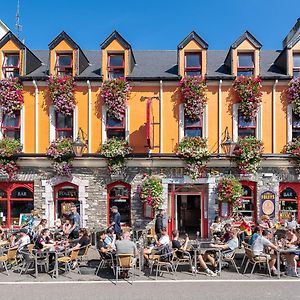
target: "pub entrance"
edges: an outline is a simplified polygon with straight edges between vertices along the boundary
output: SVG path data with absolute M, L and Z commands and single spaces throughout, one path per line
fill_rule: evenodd
M 169 235 L 173 229 L 177 229 L 182 237 L 185 234 L 189 234 L 190 238 L 195 238 L 198 232 L 200 237 L 208 237 L 208 216 L 207 199 L 204 198 L 205 185 L 194 185 L 188 184 L 186 185 L 169 185 L 169 199 L 168 204 L 169 226 Z

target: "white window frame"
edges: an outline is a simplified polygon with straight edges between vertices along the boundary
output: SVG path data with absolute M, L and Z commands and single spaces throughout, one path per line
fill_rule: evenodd
M 232 110 L 233 120 L 233 141 L 236 142 L 237 142 L 238 138 L 238 112 L 240 105 L 240 103 L 236 103 L 232 105 L 233 112 Z M 256 120 L 256 137 L 258 140 L 262 140 L 262 106 L 260 105 L 258 109 Z
M 179 105 L 179 143 L 184 137 L 184 122 L 185 118 L 184 113 L 184 104 L 182 103 L 180 104 Z M 202 136 L 203 138 L 207 138 L 208 136 L 208 132 L 207 134 L 208 128 L 208 105 L 205 105 L 203 112 L 202 119 Z
M 54 105 L 51 105 L 49 109 L 50 124 L 49 137 L 49 141 L 50 143 L 56 139 L 56 125 L 55 110 Z M 73 140 L 75 140 L 77 136 L 78 128 L 78 109 L 76 105 L 73 111 Z
M 293 131 L 292 124 L 293 108 L 293 104 L 288 104 L 287 109 L 287 142 L 291 142 L 292 140 L 292 129 Z

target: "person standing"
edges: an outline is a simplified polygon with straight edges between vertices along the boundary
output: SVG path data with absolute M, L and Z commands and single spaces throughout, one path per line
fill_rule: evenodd
M 161 231 L 164 227 L 167 227 L 164 224 L 164 217 L 165 211 L 163 209 L 159 209 L 158 212 L 157 216 L 156 214 L 155 225 L 155 234 L 159 237 L 160 237 Z
M 77 239 L 79 237 L 80 223 L 80 215 L 77 211 L 77 207 L 74 205 L 72 206 L 71 207 L 71 213 L 69 218 L 70 218 L 72 225 L 72 227 L 70 231 L 69 238 L 72 239 Z
M 111 218 L 111 222 L 110 227 L 113 227 L 114 231 L 119 239 L 122 233 L 121 224 L 120 225 L 121 220 L 121 216 L 119 212 L 118 211 L 118 207 L 116 206 L 112 206 L 111 209 L 112 214 Z

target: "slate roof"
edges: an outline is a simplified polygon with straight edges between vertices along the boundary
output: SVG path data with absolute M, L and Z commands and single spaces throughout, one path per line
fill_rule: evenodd
M 128 80 L 179 80 L 177 60 L 177 50 L 149 50 L 145 51 L 141 50 L 133 51 L 136 63 L 133 68 L 128 77 Z M 228 51 L 224 50 L 207 50 L 207 79 L 212 80 L 226 79 L 230 80 L 235 78 L 231 74 L 230 68 L 224 64 Z M 274 64 L 281 51 L 271 50 L 260 50 L 260 76 L 265 79 L 272 79 L 276 78 L 281 79 L 289 79 L 290 76 L 285 75 L 284 71 Z M 102 62 L 101 50 L 82 50 L 89 62 L 89 65 L 81 74 L 76 77 L 77 80 L 101 80 L 101 60 Z M 38 79 L 46 79 L 49 71 L 49 54 L 48 50 L 34 50 L 33 52 L 43 63 L 39 68 L 21 79 L 23 80 L 35 78 Z

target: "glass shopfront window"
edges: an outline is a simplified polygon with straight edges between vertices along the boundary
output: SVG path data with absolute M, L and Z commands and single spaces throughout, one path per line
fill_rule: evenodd
M 78 188 L 77 186 L 70 183 L 64 183 L 59 185 L 54 188 L 55 194 L 55 203 L 56 213 L 55 215 L 56 219 L 60 219 L 64 220 L 70 216 L 71 212 L 71 206 L 75 205 L 77 207 L 77 211 L 80 215 L 80 203 L 78 199 Z
M 285 187 L 280 194 L 280 212 L 279 217 L 280 221 L 284 221 L 288 219 L 290 215 L 294 215 L 296 220 L 298 220 L 298 205 L 297 194 L 294 189 L 290 187 Z
M 4 183 L 0 185 L 0 222 L 1 226 L 5 227 L 16 226 L 20 226 L 23 216 L 29 215 L 34 208 L 33 191 L 33 183 Z

